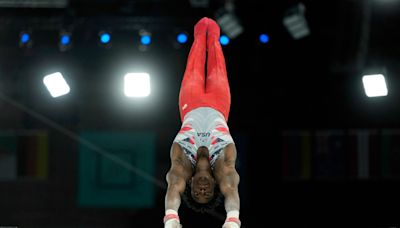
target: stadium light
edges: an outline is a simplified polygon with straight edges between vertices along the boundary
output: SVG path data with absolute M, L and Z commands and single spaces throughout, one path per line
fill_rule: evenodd
M 380 74 L 373 74 L 371 75 L 364 75 L 362 78 L 364 89 L 366 96 L 371 97 L 387 96 L 388 92 L 386 81 L 384 75 Z
M 61 31 L 59 37 L 59 41 L 58 43 L 60 51 L 66 51 L 70 49 L 72 45 L 72 42 L 71 33 L 63 31 Z
M 305 37 L 309 35 L 310 35 L 310 31 L 305 15 L 305 8 L 304 4 L 300 3 L 299 3 L 294 6 L 290 8 L 287 10 L 283 19 L 283 23 L 286 27 L 292 37 L 293 38 L 297 40 Z
M 19 46 L 23 48 L 29 48 L 31 47 L 33 43 L 32 39 L 32 35 L 30 31 L 21 31 L 19 35 Z
M 178 34 L 176 38 L 176 39 L 179 44 L 183 44 L 187 43 L 188 39 L 188 37 L 187 33 L 183 32 L 182 32 Z
M 59 72 L 55 72 L 57 73 L 50 74 L 44 77 L 43 80 L 44 85 L 46 86 L 51 96 L 55 98 L 56 97 L 62 96 L 67 94 L 70 92 L 70 88 L 68 84 L 61 73 Z
M 219 25 L 221 28 L 222 32 L 226 34 L 230 39 L 234 39 L 244 32 L 244 29 L 238 17 L 232 12 L 230 12 L 225 10 L 221 10 L 217 13 L 217 17 L 216 20 Z
M 145 97 L 149 96 L 151 92 L 150 79 L 150 75 L 147 73 L 127 73 L 124 78 L 124 90 L 125 96 L 130 97 Z
M 148 31 L 144 29 L 143 29 L 139 31 L 139 36 L 140 40 L 139 50 L 142 51 L 146 51 L 148 49 L 152 42 L 152 34 Z
M 99 33 L 99 37 L 97 38 L 99 38 L 98 42 L 100 46 L 108 48 L 110 48 L 112 43 L 111 40 L 112 36 L 111 38 L 111 33 L 107 31 L 100 31 Z
M 230 42 L 230 41 L 229 37 L 225 35 L 221 35 L 219 40 L 221 45 L 224 46 L 228 45 Z

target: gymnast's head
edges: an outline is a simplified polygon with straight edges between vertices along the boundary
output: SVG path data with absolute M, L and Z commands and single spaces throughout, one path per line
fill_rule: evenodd
M 211 166 L 209 159 L 209 152 L 207 147 L 202 146 L 198 148 L 197 155 L 197 162 L 195 167 L 194 174 L 191 179 L 186 185 L 186 189 L 183 195 L 183 198 L 187 205 L 194 210 L 200 212 L 205 212 L 213 209 L 219 205 L 222 200 L 222 195 L 220 192 L 212 171 Z

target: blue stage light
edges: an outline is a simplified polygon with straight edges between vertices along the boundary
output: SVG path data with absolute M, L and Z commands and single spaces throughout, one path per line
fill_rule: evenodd
M 179 35 L 178 33 L 177 39 L 178 43 L 183 44 L 187 42 L 188 40 L 188 36 L 184 33 L 180 33 Z
M 102 33 L 100 36 L 100 42 L 103 44 L 108 44 L 111 40 L 111 35 L 108 33 Z
M 224 35 L 221 35 L 220 37 L 220 41 L 221 45 L 225 46 L 229 44 L 230 40 L 228 36 Z
M 147 35 L 143 35 L 143 37 L 142 35 L 140 41 L 142 45 L 150 45 L 152 40 L 151 41 L 151 36 Z
M 259 37 L 260 42 L 265 44 L 269 42 L 269 36 L 266 34 L 261 34 Z

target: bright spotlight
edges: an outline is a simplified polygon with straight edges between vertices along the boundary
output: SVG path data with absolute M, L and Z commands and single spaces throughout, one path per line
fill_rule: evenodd
M 70 88 L 68 84 L 61 73 L 60 72 L 56 72 L 56 73 L 51 74 L 44 77 L 43 80 L 44 85 L 46 86 L 48 90 L 52 97 L 57 97 L 62 96 L 69 93 L 70 92 Z
M 221 45 L 225 46 L 229 44 L 230 40 L 228 36 L 224 35 L 221 35 L 220 37 L 220 41 Z
M 387 96 L 388 92 L 387 86 L 386 84 L 385 77 L 381 74 L 376 74 L 372 75 L 367 75 L 363 76 L 362 80 L 364 87 L 365 92 L 368 97 L 370 97 Z
M 150 75 L 147 73 L 129 73 L 125 75 L 124 80 L 124 90 L 125 96 L 130 97 L 145 97 L 149 96 L 151 91 L 150 82 Z

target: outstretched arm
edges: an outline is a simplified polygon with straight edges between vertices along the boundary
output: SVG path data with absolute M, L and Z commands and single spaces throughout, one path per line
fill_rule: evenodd
M 185 189 L 186 185 L 185 180 L 182 175 L 182 171 L 181 171 L 177 168 L 171 167 L 170 171 L 167 174 L 166 178 L 167 180 L 168 186 L 165 199 L 165 210 L 171 209 L 177 211 L 178 211 L 179 208 L 181 203 L 181 195 Z
M 166 176 L 166 178 L 168 185 L 166 194 L 165 199 L 165 215 L 164 220 L 165 228 L 177 228 L 181 227 L 180 222 L 178 215 L 178 210 L 180 206 L 181 202 L 181 195 L 184 191 L 186 186 L 186 182 L 191 175 L 191 164 L 184 155 L 180 146 L 174 143 L 171 149 L 171 166 Z
M 224 200 L 225 209 L 227 213 L 227 217 L 223 228 L 233 228 L 240 227 L 239 213 L 240 209 L 240 199 L 238 190 L 238 186 L 240 181 L 240 177 L 235 167 L 236 161 L 236 149 L 234 144 L 231 144 L 226 147 L 224 152 L 224 156 L 217 166 L 216 175 L 219 186 L 222 194 L 224 195 L 225 201 Z
M 220 183 L 220 189 L 223 195 L 224 195 L 225 201 L 224 200 L 225 209 L 227 212 L 235 210 L 240 210 L 240 199 L 238 191 L 238 186 L 240 178 L 235 168 L 227 168 L 226 172 Z

